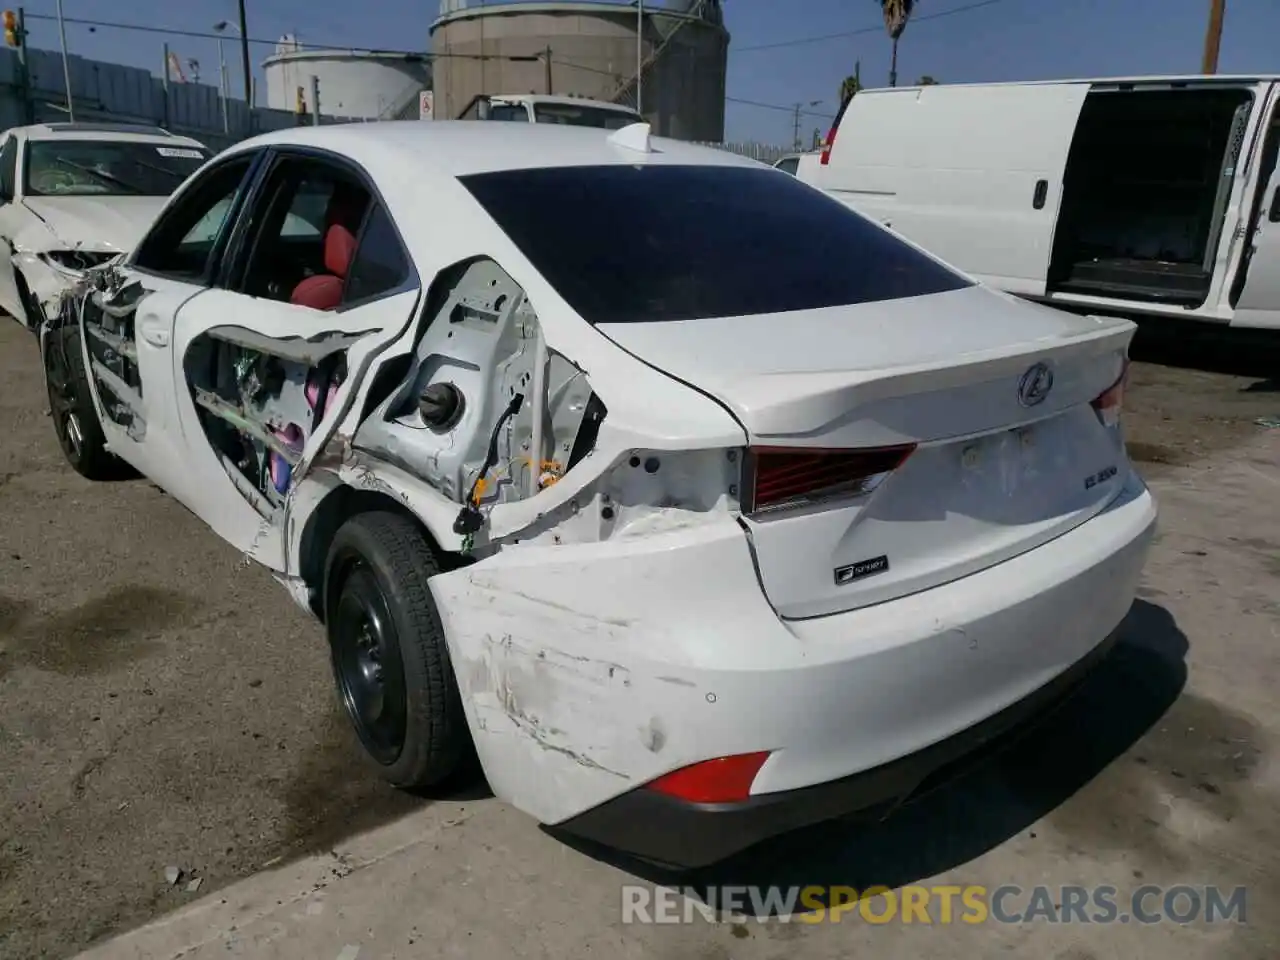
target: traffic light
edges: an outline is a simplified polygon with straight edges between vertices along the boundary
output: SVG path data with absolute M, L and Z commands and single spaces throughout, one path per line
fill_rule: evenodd
M 21 47 L 22 41 L 15 11 L 11 10 L 4 10 L 2 18 L 4 33 L 4 37 L 6 45 L 12 47 Z

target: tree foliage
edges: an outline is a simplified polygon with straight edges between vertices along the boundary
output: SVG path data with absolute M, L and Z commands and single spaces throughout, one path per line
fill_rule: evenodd
M 890 38 L 897 41 L 904 32 L 916 6 L 915 0 L 877 0 L 881 8 L 886 30 Z
M 853 96 L 860 91 L 861 87 L 860 81 L 856 75 L 849 75 L 842 81 L 840 91 L 840 102 L 842 103 Z

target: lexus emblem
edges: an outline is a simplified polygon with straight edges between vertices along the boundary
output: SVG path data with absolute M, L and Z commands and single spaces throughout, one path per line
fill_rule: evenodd
M 1018 402 L 1025 407 L 1032 407 L 1038 405 L 1046 399 L 1052 388 L 1054 379 L 1052 371 L 1046 363 L 1039 362 L 1029 368 L 1020 378 L 1017 393 Z

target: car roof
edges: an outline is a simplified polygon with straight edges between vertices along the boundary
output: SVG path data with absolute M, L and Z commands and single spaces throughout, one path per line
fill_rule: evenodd
M 621 131 L 553 124 L 478 123 L 473 121 L 435 121 L 407 120 L 287 128 L 258 136 L 230 148 L 233 152 L 271 145 L 305 147 L 332 151 L 345 156 L 372 171 L 402 164 L 407 176 L 429 169 L 455 177 L 499 171 L 574 166 L 657 164 L 705 165 L 761 168 L 760 162 L 721 150 L 658 137 L 651 138 L 649 153 L 626 148 L 619 143 Z
M 10 132 L 22 135 L 31 140 L 51 140 L 60 139 L 124 141 L 137 142 L 161 142 L 176 146 L 191 146 L 206 149 L 203 144 L 191 138 L 173 134 L 159 127 L 137 124 L 51 122 L 12 128 Z

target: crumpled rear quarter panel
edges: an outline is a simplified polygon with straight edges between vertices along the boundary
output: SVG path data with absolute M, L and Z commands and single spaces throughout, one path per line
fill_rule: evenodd
M 467 715 L 486 774 L 495 794 L 545 823 L 554 824 L 669 771 L 705 758 L 707 748 L 722 754 L 760 748 L 762 729 L 744 721 L 743 703 L 734 703 L 731 674 L 751 667 L 752 624 L 770 623 L 793 659 L 797 641 L 780 625 L 760 592 L 745 535 L 727 515 L 721 520 L 633 540 L 568 546 L 521 545 L 432 580 Z M 725 670 L 725 650 L 743 645 L 741 660 Z M 716 590 L 701 589 L 709 577 L 719 581 Z M 689 617 L 690 601 L 697 602 L 697 619 Z

